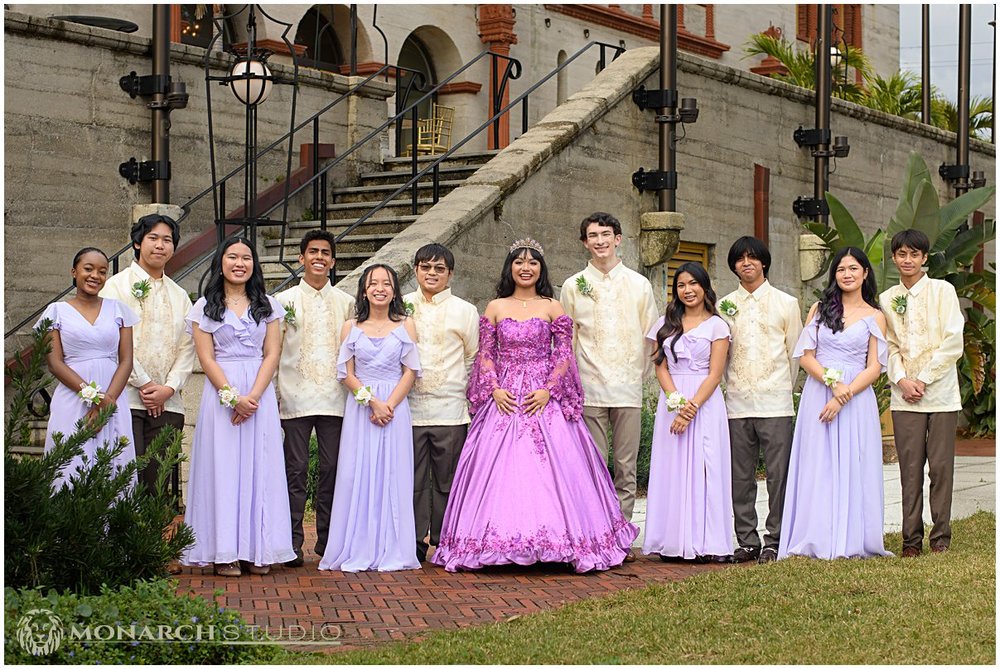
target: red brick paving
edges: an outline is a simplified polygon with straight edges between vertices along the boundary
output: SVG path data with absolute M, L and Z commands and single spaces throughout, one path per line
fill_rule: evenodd
M 553 609 L 570 602 L 612 594 L 617 591 L 642 587 L 651 583 L 670 582 L 724 566 L 663 562 L 656 556 L 639 556 L 636 562 L 603 572 L 579 575 L 560 564 L 494 567 L 473 572 L 450 573 L 428 562 L 419 570 L 349 573 L 318 570 L 319 557 L 310 551 L 302 568 L 276 567 L 266 576 L 245 575 L 240 578 L 215 577 L 211 569 L 185 568 L 178 576 L 178 592 L 192 592 L 211 599 L 215 590 L 223 590 L 217 605 L 239 610 L 248 624 L 272 630 L 301 626 L 308 638 L 320 639 L 319 630 L 336 630 L 342 649 L 416 637 L 432 630 L 451 629 L 491 623 L 534 612 Z M 315 543 L 315 535 L 307 530 L 306 547 Z M 321 650 L 332 648 L 327 645 L 300 649 Z
M 996 453 L 996 444 L 995 439 L 960 439 L 956 440 L 956 456 L 980 456 L 995 457 Z

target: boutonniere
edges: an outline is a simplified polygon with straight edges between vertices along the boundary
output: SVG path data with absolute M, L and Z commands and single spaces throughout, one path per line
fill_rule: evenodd
M 414 316 L 415 312 L 415 306 L 412 302 L 406 301 L 404 304 L 404 310 L 406 315 L 410 317 Z
M 905 314 L 907 307 L 907 295 L 899 295 L 892 299 L 892 310 L 901 316 Z
M 738 315 L 739 310 L 737 306 L 731 300 L 725 299 L 719 304 L 719 308 L 722 313 L 729 318 L 733 318 Z
M 576 280 L 576 284 L 577 288 L 581 294 L 596 301 L 596 296 L 594 292 L 594 288 L 587 280 L 585 276 L 581 275 Z
M 293 328 L 297 327 L 297 316 L 294 305 L 293 303 L 289 303 L 285 308 L 285 312 L 284 321 L 287 326 Z
M 133 284 L 131 290 L 132 295 L 141 305 L 151 292 L 151 286 L 148 280 L 144 280 L 138 281 Z

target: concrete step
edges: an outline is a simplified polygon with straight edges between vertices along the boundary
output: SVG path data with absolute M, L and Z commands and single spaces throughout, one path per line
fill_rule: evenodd
M 367 202 L 372 207 L 400 188 L 401 183 L 380 184 L 330 189 L 330 202 L 338 203 Z M 463 184 L 465 179 L 439 180 L 439 192 L 441 197 Z M 432 199 L 433 191 L 433 181 L 429 178 L 418 182 L 418 197 Z M 397 194 L 397 198 L 406 197 L 412 193 L 412 186 Z
M 405 215 L 386 217 L 382 216 L 380 211 L 379 217 L 368 219 L 352 230 L 351 235 L 362 234 L 399 233 L 416 220 L 418 216 L 409 214 Z M 318 229 L 322 226 L 319 221 L 299 221 L 289 223 L 285 239 L 295 238 L 297 244 L 302 235 L 309 230 Z M 356 218 L 327 219 L 327 229 L 336 236 L 342 233 L 358 219 Z
M 327 205 L 327 219 L 351 219 L 356 220 L 371 210 L 376 202 L 341 202 Z M 389 201 L 375 216 L 379 218 L 394 218 L 402 216 L 412 216 L 411 199 L 408 192 L 406 197 L 401 197 Z M 432 197 L 418 197 L 417 206 L 417 215 L 421 214 L 434 205 Z
M 408 181 L 412 172 L 408 170 L 397 170 L 395 171 L 385 171 L 362 174 L 360 178 L 361 185 L 372 185 L 393 184 L 400 185 Z M 439 177 L 440 181 L 451 180 L 459 180 L 463 181 L 480 169 L 478 164 L 466 165 L 444 166 L 439 169 Z M 431 181 L 434 175 L 430 172 L 421 179 L 421 181 Z
M 388 232 L 380 234 L 351 234 L 337 244 L 336 254 L 338 263 L 343 254 L 358 252 L 368 252 L 372 254 L 394 238 L 397 233 L 393 232 Z M 296 238 L 288 237 L 285 241 L 285 259 L 296 265 L 299 252 L 300 237 Z M 276 260 L 281 244 L 281 239 L 264 241 L 264 249 L 265 257 L 273 255 Z
M 482 165 L 494 157 L 499 151 L 494 150 L 490 151 L 466 153 L 452 155 L 446 160 L 442 162 L 442 166 L 467 165 Z M 411 157 L 391 157 L 383 160 L 383 167 L 392 171 L 406 171 L 411 169 Z M 436 160 L 439 156 L 418 156 L 418 165 L 425 165 Z

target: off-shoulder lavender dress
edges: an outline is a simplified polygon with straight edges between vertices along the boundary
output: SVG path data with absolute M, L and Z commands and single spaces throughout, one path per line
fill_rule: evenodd
M 414 540 L 415 524 L 413 505 L 414 464 L 411 418 L 406 397 L 394 410 L 392 420 L 383 427 L 370 422 L 370 408 L 360 404 L 349 393 L 346 402 L 328 538 L 319 569 L 352 572 L 368 570 L 388 571 L 420 568 Z M 371 338 L 355 325 L 342 344 L 338 361 L 338 379 L 347 377 L 347 363 L 354 357 L 356 377 L 366 386 L 370 386 L 375 397 L 385 401 L 401 380 L 403 365 L 421 375 L 417 350 L 402 324 L 382 338 Z
M 281 428 L 273 383 L 268 384 L 252 417 L 238 426 L 231 425 L 232 409 L 221 405 L 215 387 L 205 378 L 193 443 L 185 522 L 194 530 L 195 543 L 182 557 L 183 564 L 197 566 L 245 561 L 261 566 L 294 560 Z M 201 331 L 212 334 L 216 361 L 225 373 L 228 383 L 242 394 L 248 393 L 254 384 L 263 360 L 263 344 L 268 323 L 284 317 L 284 309 L 275 299 L 268 297 L 273 313 L 256 324 L 249 312 L 239 317 L 226 308 L 222 321 L 211 320 L 204 312 L 206 301 L 204 296 L 194 304 L 186 319 L 188 333 L 196 323 Z
M 87 382 L 95 381 L 106 392 L 117 369 L 120 328 L 134 326 L 140 319 L 131 309 L 118 300 L 103 298 L 97 320 L 92 324 L 72 306 L 64 302 L 49 304 L 36 326 L 46 319 L 52 320 L 51 330 L 59 330 L 65 363 Z M 62 487 L 79 468 L 85 455 L 92 464 L 97 448 L 126 437 L 128 444 L 114 463 L 120 468 L 135 459 L 131 416 L 127 395 L 123 390 L 117 401 L 117 410 L 105 426 L 94 438 L 83 444 L 83 455 L 73 459 L 61 472 L 56 482 L 56 488 Z M 66 439 L 76 431 L 75 424 L 91 410 L 78 396 L 79 389 L 71 389 L 57 382 L 52 398 L 44 448 L 47 453 L 54 448 L 53 435 L 59 431 Z
M 821 422 L 819 416 L 824 406 L 833 396 L 830 389 L 810 376 L 806 380 L 800 400 L 791 453 L 778 559 L 794 555 L 826 559 L 891 555 L 883 546 L 883 485 L 881 432 L 876 398 L 871 387 L 855 395 L 830 423 Z M 876 338 L 879 363 L 884 371 L 887 358 L 886 341 L 873 315 L 858 321 L 844 330 L 834 333 L 825 325 L 811 321 L 802 331 L 793 356 L 801 357 L 805 350 L 813 350 L 820 364 L 843 372 L 842 382 L 849 383 L 866 367 L 870 337 Z
M 562 315 L 551 323 L 536 317 L 523 322 L 505 318 L 495 326 L 486 317 L 480 320 L 480 350 L 471 374 L 468 393 L 474 417 L 457 466 L 439 544 L 431 560 L 449 571 L 480 568 L 489 565 L 567 562 L 578 572 L 602 570 L 621 564 L 639 530 L 623 517 L 608 469 L 581 418 L 583 393 L 572 348 L 573 320 Z M 500 413 L 491 395 L 497 386 L 511 392 L 520 404 L 531 391 L 546 387 L 552 397 L 541 413 L 531 417 L 519 411 L 507 416 Z
M 702 405 L 694 419 L 682 434 L 671 434 L 670 427 L 677 414 L 666 409 L 664 392 L 660 391 L 654 425 L 643 553 L 691 559 L 712 556 L 727 556 L 731 554 L 733 520 L 730 440 L 725 402 L 721 390 L 717 388 Z M 712 342 L 730 337 L 729 327 L 721 317 L 712 316 L 679 337 L 670 352 L 670 336 L 663 343 L 669 372 L 677 390 L 686 398 L 691 399 L 708 376 Z M 657 332 L 665 322 L 662 316 L 646 335 L 655 344 Z

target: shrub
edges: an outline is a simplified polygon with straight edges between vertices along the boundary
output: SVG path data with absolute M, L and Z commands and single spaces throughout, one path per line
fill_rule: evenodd
M 159 579 L 113 589 L 105 586 L 99 595 L 56 594 L 53 590 L 44 595 L 40 589 L 5 590 L 4 659 L 7 664 L 47 663 L 56 664 L 183 664 L 188 665 L 254 663 L 265 663 L 275 656 L 276 647 L 272 645 L 236 644 L 230 642 L 251 640 L 255 637 L 254 630 L 246 626 L 236 611 L 220 608 L 212 601 L 195 596 L 176 594 L 174 582 Z M 24 614 L 37 610 L 57 617 L 62 629 L 62 640 L 53 652 L 35 656 L 26 651 L 19 641 L 19 631 L 27 627 Z M 102 641 L 86 641 L 88 627 L 92 637 Z M 159 631 L 160 625 L 169 627 L 170 632 Z M 171 634 L 176 641 L 162 641 Z
M 15 365 L 10 374 L 14 391 L 5 425 L 5 585 L 16 588 L 41 587 L 95 594 L 105 585 L 113 587 L 163 575 L 166 564 L 175 559 L 193 542 L 193 531 L 183 523 L 167 537 L 164 532 L 174 517 L 174 501 L 167 491 L 169 472 L 181 457 L 181 434 L 175 430 L 164 430 L 151 444 L 146 455 L 118 469 L 113 463 L 127 443 L 105 444 L 70 477 L 68 485 L 55 489 L 59 473 L 73 458 L 83 453 L 83 444 L 94 437 L 115 412 L 115 405 L 103 410 L 91 425 L 79 420 L 72 435 L 53 434 L 54 448 L 40 458 L 20 457 L 10 452 L 12 447 L 26 445 L 30 433 L 26 411 L 31 393 L 44 381 L 43 361 L 49 349 L 47 336 L 49 324 L 44 323 L 34 331 L 31 359 Z M 160 475 L 154 492 L 133 483 L 137 471 L 153 458 L 160 463 Z

